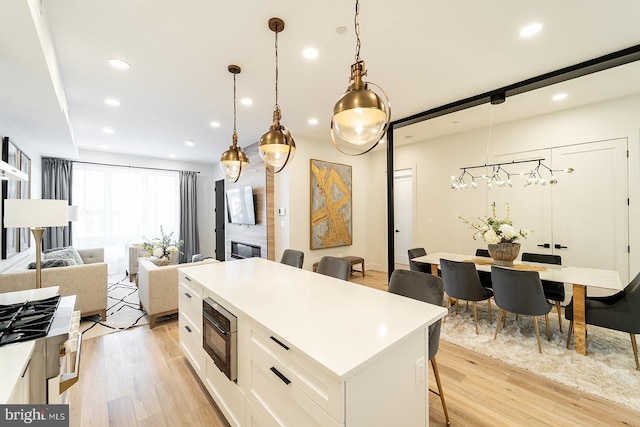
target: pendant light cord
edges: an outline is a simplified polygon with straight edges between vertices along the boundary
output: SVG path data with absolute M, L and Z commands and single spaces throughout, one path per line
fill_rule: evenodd
M 360 37 L 359 11 L 359 0 L 356 0 L 355 10 L 355 14 L 354 23 L 357 42 L 356 40 L 356 50 L 355 61 L 356 63 L 360 62 L 360 50 L 361 46 Z
M 278 81 L 279 83 L 279 69 L 278 65 L 279 61 L 278 50 L 278 37 L 279 29 L 276 29 L 275 34 L 275 108 L 277 111 L 280 107 L 278 102 L 279 98 Z
M 237 115 L 236 106 L 236 74 L 233 74 L 234 90 L 233 90 L 234 114 L 234 120 L 233 133 L 235 134 L 237 133 L 236 126 L 236 113 Z

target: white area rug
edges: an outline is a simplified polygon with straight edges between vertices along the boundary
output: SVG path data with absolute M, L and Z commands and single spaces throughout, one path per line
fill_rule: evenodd
M 459 314 L 455 314 L 455 305 L 450 309 L 441 330 L 441 339 L 494 358 L 578 389 L 621 404 L 640 411 L 640 371 L 636 370 L 630 338 L 629 334 L 588 325 L 588 344 L 586 357 L 575 352 L 572 336 L 570 348 L 566 349 L 566 340 L 569 323 L 563 316 L 563 333 L 560 335 L 557 314 L 554 307 L 549 316 L 551 335 L 551 341 L 547 341 L 544 317 L 538 317 L 543 355 L 539 353 L 531 316 L 519 316 L 517 323 L 513 314 L 508 314 L 506 328 L 501 327 L 496 340 L 493 339 L 499 310 L 493 302 L 493 324 L 488 324 L 487 303 L 478 303 L 479 335 L 475 333 L 472 304 L 466 312 L 464 302 L 461 302 Z
M 107 298 L 107 317 L 106 321 L 99 321 L 99 316 L 92 316 L 82 319 L 79 330 L 83 331 L 83 338 L 87 339 L 138 326 L 148 324 L 149 320 L 144 310 L 140 310 L 139 303 L 138 290 L 134 282 L 129 282 L 128 276 L 122 273 L 109 275 L 108 281 Z

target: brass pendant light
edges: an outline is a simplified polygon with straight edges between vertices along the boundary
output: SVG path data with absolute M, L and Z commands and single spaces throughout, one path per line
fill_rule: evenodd
M 263 159 L 268 170 L 273 173 L 278 173 L 283 170 L 288 163 L 293 159 L 296 150 L 295 143 L 289 130 L 283 125 L 280 122 L 282 116 L 278 100 L 279 95 L 278 88 L 279 77 L 278 70 L 278 33 L 284 30 L 285 26 L 284 21 L 279 18 L 271 18 L 268 22 L 269 29 L 275 33 L 275 65 L 275 108 L 273 114 L 273 123 L 268 131 L 260 138 L 259 147 L 260 154 Z
M 331 122 L 331 133 L 334 144 L 339 151 L 349 155 L 360 155 L 366 153 L 375 147 L 386 132 L 390 123 L 391 111 L 389 100 L 383 89 L 374 83 L 364 81 L 363 77 L 367 74 L 365 63 L 360 57 L 360 46 L 359 1 L 356 0 L 355 19 L 356 47 L 355 63 L 351 65 L 350 84 L 347 91 L 335 104 L 333 116 Z M 370 85 L 376 87 L 380 93 L 375 92 L 369 88 Z
M 232 140 L 232 145 L 222 155 L 220 159 L 220 167 L 225 174 L 228 181 L 233 182 L 237 182 L 242 172 L 243 168 L 249 165 L 249 161 L 246 155 L 242 150 L 242 148 L 237 145 L 238 137 L 236 129 L 236 75 L 241 72 L 241 68 L 236 65 L 229 65 L 228 68 L 229 72 L 233 74 L 234 90 L 234 122 Z

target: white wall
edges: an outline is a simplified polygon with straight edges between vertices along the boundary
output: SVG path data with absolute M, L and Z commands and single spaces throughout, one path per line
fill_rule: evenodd
M 470 230 L 456 217 L 460 215 L 469 218 L 486 215 L 491 196 L 486 190 L 453 191 L 449 188 L 451 175 L 457 174 L 461 166 L 484 164 L 486 157 L 487 129 L 482 129 L 397 147 L 394 152 L 395 169 L 415 168 L 417 200 L 416 207 L 417 227 L 414 227 L 414 245 L 425 247 L 428 252 L 442 251 L 472 253 L 480 246 L 470 238 Z M 628 138 L 629 146 L 630 243 L 631 247 L 630 272 L 632 278 L 640 269 L 640 257 L 635 255 L 640 249 L 640 154 L 640 95 L 628 97 L 575 109 L 536 117 L 493 127 L 489 157 L 498 154 L 617 138 Z M 386 169 L 386 153 L 376 152 L 370 156 L 371 181 L 375 184 L 368 193 L 367 207 L 382 207 L 386 204 L 386 189 L 380 181 L 379 171 Z M 382 233 L 386 233 L 386 218 L 382 215 L 366 217 L 368 230 L 373 230 L 368 237 L 369 258 L 377 260 L 386 259 L 386 241 L 384 246 Z M 426 226 L 426 219 L 432 219 L 432 226 Z
M 368 230 L 367 219 L 370 209 L 381 209 L 377 206 L 372 206 L 368 203 L 369 179 L 369 161 L 367 156 L 352 157 L 344 155 L 337 150 L 330 141 L 318 141 L 294 135 L 297 149 L 293 162 L 276 178 L 276 259 L 279 259 L 284 249 L 289 248 L 305 251 L 304 268 L 310 270 L 315 262 L 319 261 L 322 256 L 345 256 L 349 255 L 365 257 L 367 268 L 379 269 L 383 267 L 369 261 L 367 238 L 368 233 L 383 231 Z M 352 245 L 333 248 L 314 250 L 310 250 L 310 159 L 314 159 L 350 165 L 352 166 L 352 215 L 353 221 L 352 230 L 353 236 Z M 285 217 L 277 216 L 278 206 L 288 209 Z

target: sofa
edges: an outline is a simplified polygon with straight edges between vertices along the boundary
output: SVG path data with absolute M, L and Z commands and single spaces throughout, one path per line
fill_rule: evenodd
M 41 279 L 42 287 L 59 286 L 59 293 L 63 296 L 76 295 L 76 310 L 80 311 L 82 317 L 98 314 L 106 321 L 108 279 L 107 274 L 107 265 L 104 261 L 104 248 L 95 248 L 93 249 L 78 249 L 77 251 L 84 264 L 59 267 L 45 268 L 41 269 Z M 32 289 L 36 286 L 35 269 L 28 270 L 16 270 L 12 272 L 0 274 L 0 293 Z
M 202 261 L 183 264 L 172 264 L 164 266 L 157 266 L 146 259 L 140 259 L 138 267 L 138 287 L 140 303 L 140 308 L 145 310 L 149 316 L 149 327 L 154 328 L 157 317 L 178 313 L 178 267 L 195 266 L 219 261 L 212 259 L 206 259 Z

